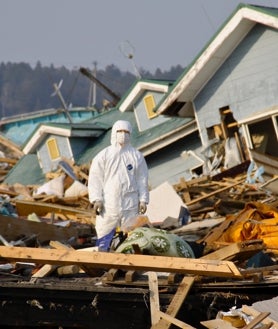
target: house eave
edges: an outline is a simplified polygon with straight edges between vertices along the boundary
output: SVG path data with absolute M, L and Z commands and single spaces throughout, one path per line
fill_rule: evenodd
M 38 146 L 47 134 L 51 134 L 66 137 L 71 137 L 92 138 L 96 138 L 103 134 L 104 131 L 108 129 L 105 128 L 97 127 L 86 124 L 79 124 L 65 125 L 64 127 L 53 125 L 42 124 L 39 127 L 23 148 L 23 153 L 28 154 L 34 152 Z
M 168 92 L 168 85 L 165 85 L 147 82 L 138 82 L 131 92 L 130 92 L 126 98 L 122 103 L 119 108 L 120 112 L 125 112 L 133 109 L 133 104 L 137 101 L 135 100 L 139 99 L 142 94 L 143 93 L 147 90 L 152 91 L 165 93 Z
M 170 93 L 166 96 L 157 109 L 157 114 L 165 114 L 167 110 L 175 101 L 182 102 L 186 102 L 193 101 L 203 87 L 210 79 L 217 70 L 252 28 L 255 24 L 259 23 L 276 29 L 278 28 L 278 18 L 260 12 L 246 7 L 239 10 L 230 20 L 195 61 L 185 74 L 175 85 Z
M 193 120 L 188 123 L 176 129 L 175 130 L 163 135 L 161 135 L 157 138 L 147 143 L 142 145 L 138 148 L 143 154 L 145 156 L 149 155 L 177 141 L 178 140 L 187 136 L 198 130 L 197 124 L 195 120 Z
M 68 128 L 64 128 L 41 125 L 39 128 L 34 134 L 31 139 L 27 142 L 23 149 L 23 153 L 25 154 L 29 154 L 35 151 L 37 146 L 43 139 L 46 134 L 52 134 L 69 137 L 72 131 Z

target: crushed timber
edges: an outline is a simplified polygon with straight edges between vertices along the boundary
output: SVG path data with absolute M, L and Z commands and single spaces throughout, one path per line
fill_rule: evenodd
M 172 186 L 188 207 L 192 221 L 190 225 L 180 226 L 165 222 L 157 226 L 184 237 L 195 236 L 195 241 L 200 242 L 204 241 L 212 247 L 197 259 L 189 259 L 137 254 L 100 253 L 94 250 L 94 232 L 95 216 L 91 211 L 87 193 L 74 197 L 58 197 L 54 195 L 34 195 L 35 186 L 23 186 L 19 184 L 12 186 L 0 185 L 0 193 L 4 196 L 8 196 L 10 204 L 16 209 L 18 217 L 0 215 L 1 242 L 0 251 L 0 265 L 11 264 L 12 270 L 0 270 L 0 279 L 2 310 L 0 306 L 1 325 L 6 325 L 4 305 L 14 305 L 15 309 L 9 307 L 9 313 L 22 308 L 21 321 L 14 321 L 13 326 L 48 326 L 52 325 L 79 326 L 88 328 L 101 327 L 107 317 L 112 316 L 121 303 L 125 311 L 131 305 L 135 305 L 133 318 L 131 313 L 134 328 L 143 328 L 164 329 L 174 326 L 182 328 L 199 328 L 205 324 L 204 319 L 214 321 L 212 314 L 208 315 L 217 298 L 219 311 L 223 307 L 233 306 L 235 299 L 242 305 L 248 303 L 244 310 L 253 316 L 254 321 L 242 328 L 252 328 L 260 322 L 266 326 L 272 323 L 276 329 L 278 325 L 271 319 L 271 315 L 256 311 L 250 304 L 250 299 L 259 300 L 275 295 L 278 289 L 277 264 L 277 250 L 269 250 L 262 239 L 257 239 L 232 243 L 224 243 L 216 240 L 233 223 L 226 218 L 243 210 L 248 203 L 259 202 L 278 208 L 277 195 L 268 190 L 268 182 L 277 182 L 277 176 L 269 177 L 265 184 L 246 184 L 247 162 L 238 167 L 213 177 L 205 176 L 186 181 L 182 176 L 179 182 Z M 274 265 L 251 268 L 245 267 L 249 259 L 262 252 L 276 260 Z M 69 162 L 80 182 L 87 184 L 88 174 L 88 166 L 79 167 Z M 8 163 L 6 168 L 11 168 L 16 162 L 17 153 L 13 160 L 2 158 L 0 162 Z M 49 180 L 62 174 L 61 170 L 47 175 Z M 42 221 L 27 220 L 30 214 L 36 214 Z M 48 305 L 53 305 L 56 311 L 47 311 Z M 32 318 L 25 316 L 30 310 L 32 304 Z M 137 310 L 144 319 L 139 324 Z M 125 328 L 121 318 L 118 318 L 121 328 Z M 57 310 L 57 305 L 61 305 L 62 316 Z M 201 228 L 196 223 L 207 223 Z M 0 173 L 4 177 L 8 169 Z M 64 317 L 66 312 L 70 313 L 70 317 Z M 194 313 L 197 321 L 191 320 Z M 75 312 L 68 312 L 74 306 Z M 101 312 L 108 312 L 102 317 Z M 90 326 L 86 320 L 90 318 Z

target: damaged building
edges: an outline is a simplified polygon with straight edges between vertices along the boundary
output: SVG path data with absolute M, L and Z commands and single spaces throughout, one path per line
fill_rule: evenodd
M 277 157 L 278 115 L 277 95 L 278 79 L 278 8 L 240 4 L 176 82 L 137 80 L 114 108 L 97 115 L 93 114 L 77 122 L 49 122 L 42 119 L 32 126 L 21 142 L 19 159 L 4 179 L 1 190 L 17 211 L 18 217 L 1 215 L 1 263 L 0 324 L 5 327 L 94 328 L 140 328 L 164 329 L 176 326 L 182 328 L 236 328 L 235 323 L 229 314 L 219 314 L 220 310 L 241 309 L 236 313 L 238 321 L 243 319 L 242 310 L 249 319 L 240 322 L 241 328 L 250 329 L 261 323 L 264 328 L 278 328 L 277 309 L 265 311 L 264 306 L 274 303 L 278 288 L 277 271 L 277 197 L 266 189 L 260 175 L 266 173 L 277 186 L 277 173 L 275 163 Z M 42 193 L 32 193 L 48 177 L 53 178 L 60 169 L 74 181 L 87 183 L 86 167 L 100 150 L 109 144 L 112 124 L 119 119 L 130 121 L 135 132 L 131 143 L 145 155 L 150 171 L 150 187 L 153 198 L 149 206 L 149 223 L 143 227 L 157 233 L 157 254 L 153 254 L 130 235 L 125 241 L 132 253 L 100 252 L 95 248 L 93 231 L 95 223 L 85 189 L 82 195 L 66 197 L 63 193 L 54 195 L 41 188 Z M 176 246 L 182 247 L 181 238 L 189 244 L 195 257 L 175 257 L 160 254 L 169 240 L 161 238 L 162 234 L 176 235 Z M 263 158 L 256 157 L 255 153 L 270 156 L 274 164 L 259 171 Z M 182 205 L 187 210 L 186 218 L 177 213 Z M 169 208 L 175 208 L 176 213 L 168 213 Z M 23 230 L 29 234 L 27 238 L 21 235 Z M 250 167 L 252 161 L 261 161 Z M 14 132 L 7 128 L 6 134 Z

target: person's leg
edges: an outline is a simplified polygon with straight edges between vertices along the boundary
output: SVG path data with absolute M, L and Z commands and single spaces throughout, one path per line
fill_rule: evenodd
M 98 238 L 96 242 L 96 246 L 98 246 L 98 250 L 101 251 L 109 251 L 111 242 L 115 234 L 115 229 L 112 229 L 109 233 L 105 235 L 100 238 Z

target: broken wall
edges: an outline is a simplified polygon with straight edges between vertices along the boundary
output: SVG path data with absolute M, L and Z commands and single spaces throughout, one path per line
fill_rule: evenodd
M 257 24 L 242 41 L 234 51 L 225 61 L 218 71 L 214 75 L 199 94 L 194 101 L 197 119 L 203 145 L 208 141 L 207 129 L 215 125 L 220 124 L 220 108 L 229 107 L 233 113 L 235 120 L 238 121 L 258 111 L 278 104 L 278 96 L 277 92 L 278 84 L 278 64 L 277 60 L 278 46 L 278 34 L 276 30 Z

